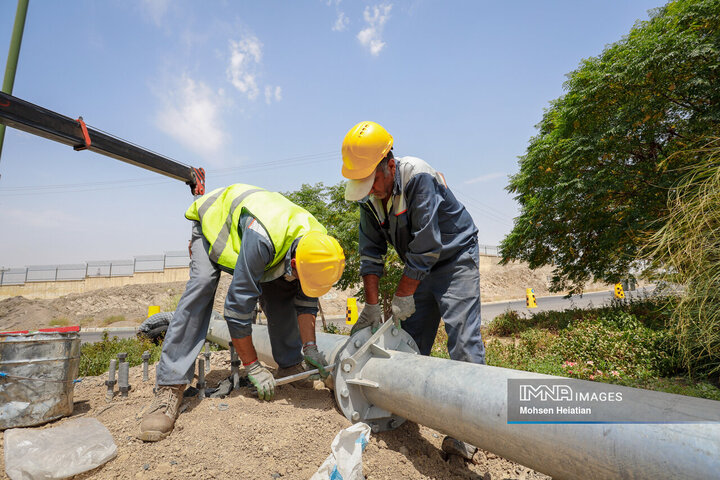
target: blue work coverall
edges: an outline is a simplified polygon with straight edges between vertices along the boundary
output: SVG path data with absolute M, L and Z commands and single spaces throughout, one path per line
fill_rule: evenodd
M 395 158 L 396 169 L 392 194 L 388 201 L 386 213 L 381 201 L 371 197 L 361 202 L 359 241 L 359 251 L 361 258 L 360 276 L 369 274 L 383 276 L 383 257 L 387 251 L 387 242 L 393 246 L 404 263 L 404 275 L 421 281 L 414 295 L 416 312 L 403 322 L 402 327 L 414 338 L 422 355 L 429 355 L 442 317 L 448 336 L 448 351 L 452 360 L 485 364 L 485 351 L 480 332 L 481 318 L 480 303 L 478 231 L 470 215 L 446 185 L 443 176 L 422 160 L 414 157 Z
M 274 256 L 274 246 L 264 227 L 248 213 L 243 213 L 240 218 L 238 228 L 242 240 L 237 262 L 232 274 L 232 278 L 225 301 L 224 314 L 232 338 L 243 338 L 251 334 L 251 326 L 254 321 L 255 307 L 258 300 L 267 317 L 269 334 L 273 356 L 280 368 L 287 368 L 303 361 L 302 346 L 296 315 L 306 313 L 316 315 L 318 310 L 317 298 L 311 298 L 304 295 L 297 279 L 292 276 L 291 259 L 297 245 L 298 239 L 293 243 L 284 260 L 271 270 L 265 271 L 266 266 L 272 263 Z M 204 345 L 221 270 L 227 270 L 211 260 L 208 255 L 210 245 L 202 233 L 200 222 L 193 221 L 191 248 L 190 278 L 176 309 L 165 336 L 161 358 L 156 370 L 157 385 L 168 385 L 188 384 L 192 381 L 195 359 Z

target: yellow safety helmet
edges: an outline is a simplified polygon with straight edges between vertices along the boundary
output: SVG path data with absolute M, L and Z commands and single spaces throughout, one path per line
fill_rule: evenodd
M 377 166 L 392 148 L 393 144 L 393 138 L 382 126 L 377 123 L 369 121 L 359 123 L 350 129 L 343 140 L 342 149 L 342 158 L 343 162 L 342 173 L 344 177 L 352 180 L 363 179 L 371 175 Z
M 302 291 L 306 295 L 310 297 L 320 297 L 329 291 L 334 283 L 338 281 L 342 274 L 345 266 L 345 259 L 342 248 L 334 237 L 316 231 L 312 231 L 303 236 L 298 243 L 295 257 L 297 270 Z

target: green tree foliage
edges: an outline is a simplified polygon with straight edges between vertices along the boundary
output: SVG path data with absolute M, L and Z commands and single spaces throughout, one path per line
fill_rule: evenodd
M 360 261 L 358 253 L 358 227 L 360 215 L 358 203 L 346 201 L 344 197 L 344 183 L 341 182 L 333 186 L 325 186 L 322 182 L 314 185 L 303 184 L 299 190 L 282 193 L 285 197 L 307 210 L 316 217 L 318 221 L 326 227 L 328 234 L 336 238 L 343 249 L 346 259 L 346 266 L 342 276 L 337 285 L 343 290 L 358 285 L 361 280 L 359 274 Z
M 328 234 L 334 236 L 338 241 L 343 249 L 346 260 L 346 266 L 343 274 L 337 285 L 342 290 L 360 287 L 363 283 L 360 274 L 360 259 L 358 251 L 360 208 L 356 202 L 349 202 L 344 199 L 345 182 L 341 182 L 332 186 L 325 186 L 322 182 L 314 185 L 303 184 L 299 190 L 282 193 L 290 200 L 306 209 L 316 217 L 328 230 Z M 403 266 L 396 252 L 389 246 L 385 261 L 385 274 L 381 279 L 379 288 L 381 301 L 383 305 L 386 316 L 389 316 L 391 299 L 403 270 Z M 364 302 L 364 293 L 361 287 L 356 295 Z
M 527 261 L 532 268 L 554 264 L 553 290 L 582 290 L 584 283 L 593 278 L 613 283 L 627 275 L 645 239 L 662 225 L 658 220 L 666 216 L 668 193 L 678 180 L 678 162 L 689 160 L 672 154 L 696 145 L 709 135 L 717 134 L 720 123 L 720 0 L 674 1 L 652 12 L 650 20 L 637 23 L 626 37 L 606 48 L 600 56 L 584 60 L 578 69 L 570 73 L 564 86 L 567 93 L 551 103 L 538 127 L 539 131 L 520 160 L 520 171 L 512 177 L 508 189 L 521 204 L 521 214 L 515 221 L 514 228 L 501 244 L 504 261 L 515 259 Z
M 664 225 L 652 238 L 648 248 L 649 255 L 668 284 L 681 285 L 680 300 L 673 310 L 672 318 L 669 324 L 678 342 L 684 365 L 690 373 L 720 375 L 720 140 L 716 139 L 703 148 L 685 153 L 682 157 L 701 158 L 700 162 L 680 170 L 684 174 L 679 186 L 671 195 L 670 212 Z

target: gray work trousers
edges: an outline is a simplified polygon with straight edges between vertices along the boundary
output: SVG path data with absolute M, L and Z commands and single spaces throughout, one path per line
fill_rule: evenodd
M 485 364 L 485 350 L 480 331 L 481 322 L 479 270 L 479 252 L 476 240 L 471 246 L 457 256 L 455 260 L 435 268 L 422 280 L 414 294 L 416 312 L 402 323 L 402 327 L 413 337 L 419 348 L 422 355 L 429 355 L 442 317 L 448 337 L 447 346 L 450 358 L 454 360 L 480 364 Z
M 194 375 L 194 363 L 204 344 L 209 326 L 215 294 L 220 276 L 221 270 L 208 256 L 210 246 L 204 236 L 199 222 L 193 222 L 191 248 L 190 278 L 180 299 L 165 336 L 160 361 L 156 369 L 156 385 L 175 385 L 191 383 Z M 282 278 L 261 284 L 262 290 L 260 301 L 268 319 L 268 327 L 273 357 L 280 367 L 288 367 L 301 362 L 303 358 L 301 351 L 302 344 L 294 304 L 295 293 L 299 287 L 298 282 L 287 282 Z

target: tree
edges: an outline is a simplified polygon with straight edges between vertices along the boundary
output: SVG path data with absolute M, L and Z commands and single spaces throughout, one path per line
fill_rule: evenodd
M 666 215 L 668 194 L 679 180 L 678 162 L 689 160 L 672 154 L 696 146 L 710 135 L 717 134 L 720 123 L 720 0 L 673 1 L 653 12 L 649 20 L 636 23 L 628 35 L 618 42 L 607 47 L 600 56 L 584 60 L 578 69 L 570 73 L 564 87 L 567 93 L 551 103 L 520 162 L 520 171 L 512 177 L 508 189 L 521 204 L 521 215 L 515 219 L 513 230 L 502 242 L 501 253 L 504 263 L 514 259 L 527 261 L 531 268 L 555 265 L 551 289 L 580 291 L 591 278 L 613 283 L 628 275 L 645 240 L 662 225 L 661 219 Z
M 346 262 L 345 270 L 337 285 L 342 290 L 356 288 L 362 285 L 362 280 L 360 276 L 360 259 L 358 251 L 360 208 L 356 202 L 347 202 L 344 197 L 345 182 L 341 182 L 333 186 L 325 186 L 322 182 L 314 185 L 303 184 L 299 190 L 282 194 L 290 200 L 306 209 L 316 217 L 327 229 L 329 234 L 337 239 L 344 251 Z M 381 279 L 379 287 L 380 299 L 386 318 L 390 316 L 390 305 L 394 291 L 402 275 L 403 267 L 397 254 L 392 247 L 388 245 L 388 252 L 385 257 L 385 274 Z M 361 287 L 356 294 L 364 302 L 364 292 Z

